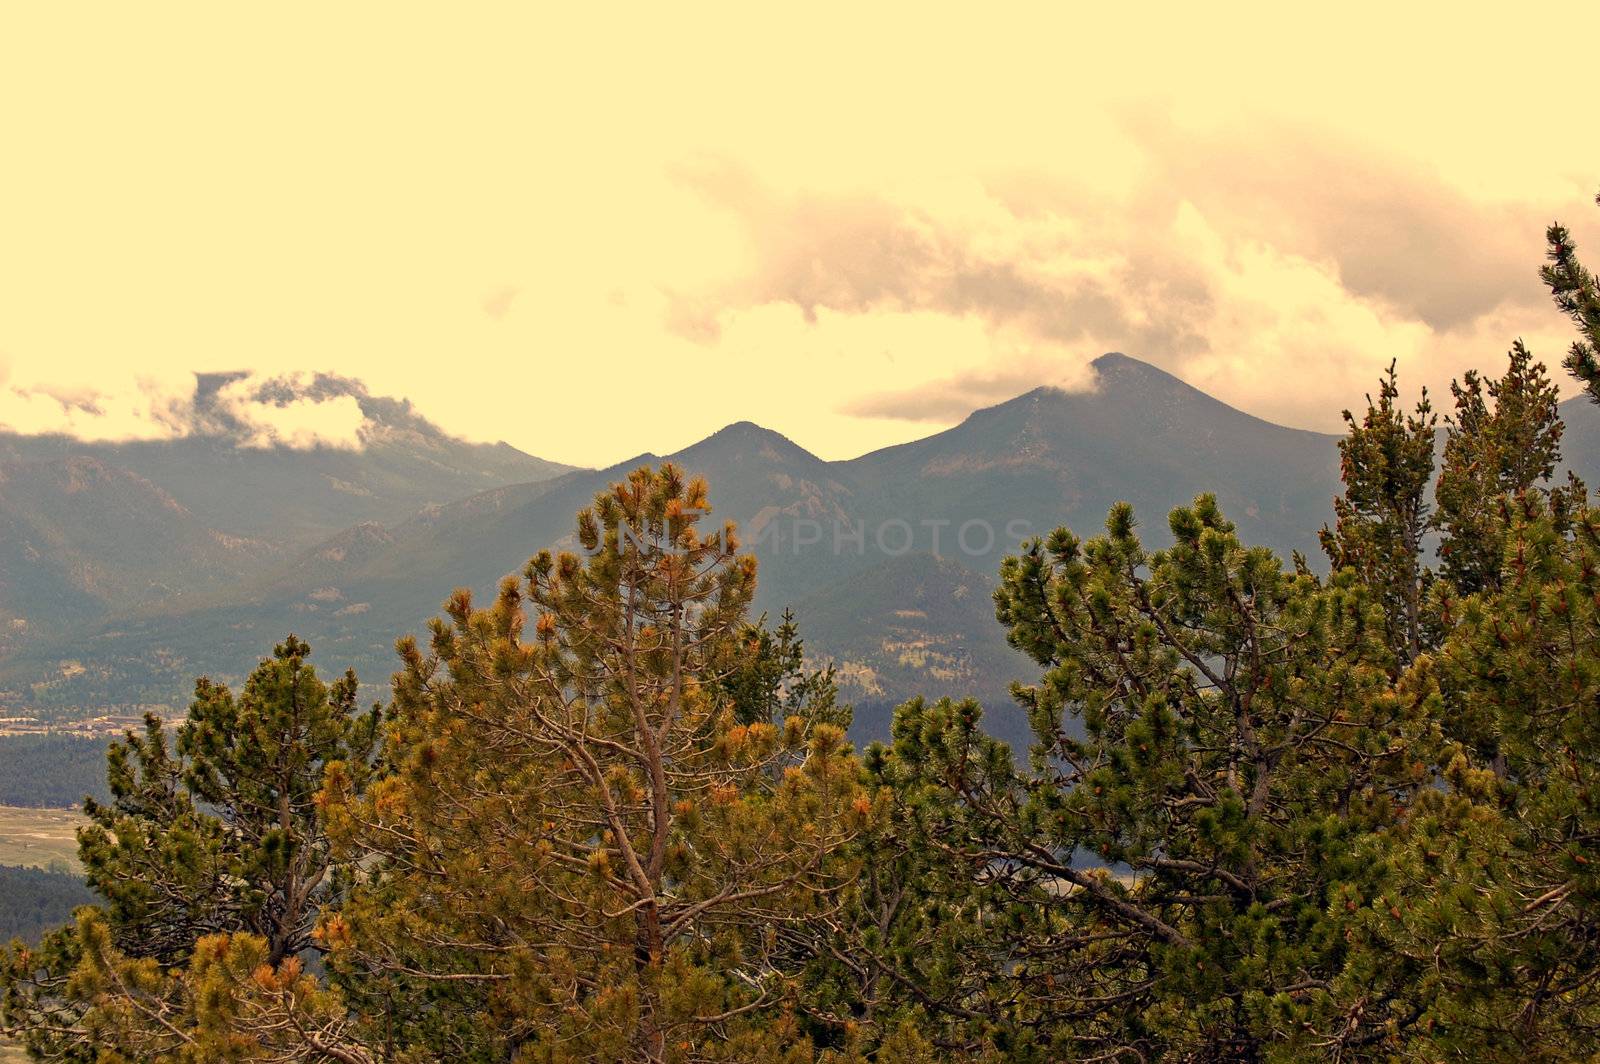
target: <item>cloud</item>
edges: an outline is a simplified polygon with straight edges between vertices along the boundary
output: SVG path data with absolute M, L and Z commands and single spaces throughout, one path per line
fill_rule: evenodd
M 15 380 L 0 381 L 0 428 L 27 435 L 61 434 L 88 440 L 120 441 L 166 439 L 185 434 L 189 403 L 180 380 L 147 378 L 132 375 L 112 386 L 71 385 Z M 186 376 L 192 390 L 193 374 Z
M 278 377 L 264 380 L 251 376 L 230 381 L 216 392 L 214 409 L 238 424 L 235 437 L 239 446 L 252 449 L 280 447 L 299 450 L 318 448 L 360 449 L 367 420 L 356 394 L 327 394 L 325 387 L 319 394 L 316 378 Z
M 679 180 L 740 219 L 753 250 L 751 272 L 712 293 L 673 293 L 667 325 L 684 337 L 709 342 L 720 334 L 716 317 L 725 310 L 782 301 L 797 306 L 813 321 L 820 308 L 847 313 L 930 310 L 954 317 L 977 316 L 996 328 L 1011 328 L 1058 345 L 1101 335 L 1121 335 L 1133 346 L 1181 353 L 1204 348 L 1204 339 L 1189 325 L 1211 302 L 1204 278 L 1131 243 L 1119 249 L 1088 212 L 1025 223 L 985 191 L 966 204 L 898 202 L 881 196 L 805 194 L 784 196 L 760 184 L 750 173 L 724 162 L 704 161 L 674 168 Z
M 0 428 L 28 435 L 61 434 L 89 441 L 167 440 L 195 436 L 227 438 L 238 447 L 307 449 L 319 447 L 361 448 L 372 427 L 362 406 L 367 394 L 359 382 L 324 374 L 287 374 L 274 376 L 234 373 L 159 377 L 133 375 L 111 387 L 70 386 L 0 382 Z
M 494 320 L 503 319 L 509 312 L 514 301 L 520 292 L 520 287 L 508 285 L 495 290 L 485 297 L 482 306 L 485 315 Z
M 1125 112 L 1125 123 L 1151 162 L 1146 197 L 1170 208 L 1185 200 L 1235 240 L 1257 240 L 1313 261 L 1332 261 L 1346 290 L 1354 296 L 1380 300 L 1399 314 L 1441 331 L 1468 326 L 1506 301 L 1527 307 L 1547 299 L 1535 276 L 1548 208 L 1524 203 L 1475 199 L 1428 165 L 1393 155 L 1381 155 L 1349 138 L 1280 121 L 1257 121 L 1247 132 L 1231 129 L 1201 133 L 1181 129 L 1166 115 L 1147 108 Z
M 1306 427 L 1337 428 L 1339 411 L 1327 396 L 1359 396 L 1392 357 L 1410 382 L 1440 390 L 1466 365 L 1492 364 L 1516 334 L 1550 345 L 1561 332 L 1536 275 L 1543 239 L 1542 209 L 1515 202 L 1475 199 L 1422 164 L 1287 125 L 1254 126 L 1246 133 L 1183 130 L 1155 112 L 1129 111 L 1122 124 L 1144 159 L 1139 177 L 1120 189 L 1095 188 L 1066 176 L 1028 170 L 878 192 L 781 190 L 734 164 L 710 158 L 673 168 L 673 177 L 735 221 L 747 245 L 744 267 L 719 283 L 667 292 L 666 326 L 701 346 L 724 344 L 729 326 L 778 304 L 795 307 L 813 325 L 824 312 L 859 319 L 911 313 L 982 323 L 990 351 L 979 363 L 930 374 L 908 364 L 907 384 L 841 398 L 836 409 L 853 417 L 944 423 L 1042 384 L 1082 379 L 1086 362 L 1110 349 L 1141 357 L 1256 413 Z
M 105 417 L 106 410 L 101 406 L 99 394 L 90 389 L 79 389 L 41 385 L 29 390 L 31 394 L 54 401 L 66 412 L 84 415 L 90 418 Z
M 1045 384 L 1076 391 L 1087 390 L 1094 386 L 1094 377 L 1087 364 L 1075 362 L 1066 367 L 1033 364 L 1017 365 L 995 372 L 979 371 L 959 374 L 902 390 L 876 393 L 845 403 L 841 412 L 861 417 L 886 418 L 917 422 L 948 423 L 959 420 L 979 407 L 1001 403 Z

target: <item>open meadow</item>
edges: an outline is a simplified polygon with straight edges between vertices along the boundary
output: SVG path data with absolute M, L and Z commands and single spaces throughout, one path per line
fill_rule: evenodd
M 74 870 L 77 866 L 75 829 L 85 821 L 81 810 L 74 808 L 33 808 L 0 806 L 0 865 L 30 866 L 44 868 L 59 860 Z

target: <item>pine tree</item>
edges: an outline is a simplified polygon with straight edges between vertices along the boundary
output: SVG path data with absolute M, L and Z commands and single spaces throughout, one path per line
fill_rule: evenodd
M 864 865 L 849 902 L 825 937 L 813 944 L 803 1007 L 842 1045 L 852 1035 L 863 1051 L 884 1055 L 914 1028 L 942 1060 L 1022 1062 L 1061 1059 L 1064 1046 L 1089 1057 L 1113 1044 L 1092 1008 L 1076 1007 L 1124 981 L 1137 962 L 1124 966 L 1115 949 L 1073 951 L 1063 948 L 1064 916 L 1054 897 L 1041 898 L 1027 878 L 995 874 L 1009 862 L 1007 846 L 1024 845 L 993 821 L 971 826 L 964 837 L 951 827 L 969 824 L 969 789 L 1005 806 L 1020 801 L 1025 793 L 1006 746 L 981 732 L 982 711 L 975 700 L 913 699 L 895 711 L 891 745 L 869 745 L 863 759 L 875 797 L 875 817 L 860 842 Z M 1023 963 L 1041 953 L 1049 955 L 1048 967 Z
M 87 799 L 84 810 L 89 824 L 79 832 L 79 856 L 92 889 L 103 899 L 119 947 L 168 966 L 184 962 L 198 937 L 239 925 L 241 898 L 225 820 L 202 810 L 184 781 L 184 763 L 174 752 L 161 718 L 146 715 L 144 736 L 129 732 L 107 750 L 108 803 Z
M 326 764 L 367 760 L 377 738 L 378 714 L 357 711 L 357 677 L 350 671 L 332 685 L 324 685 L 308 662 L 310 647 L 292 635 L 251 673 L 237 698 L 226 686 L 200 678 L 187 718 L 178 731 L 177 758 L 169 753 L 160 720 L 151 717 L 143 739 L 131 734 L 109 751 L 111 804 L 86 803 L 90 826 L 80 835 L 80 855 L 90 886 L 106 899 L 118 939 L 166 962 L 180 958 L 201 934 L 238 930 L 258 934 L 266 940 L 273 965 L 308 948 L 317 913 L 333 891 L 334 866 L 315 802 Z
M 997 940 L 984 925 L 982 901 L 966 867 L 950 861 L 926 819 L 915 817 L 919 782 L 892 749 L 874 741 L 864 753 L 865 785 L 871 801 L 871 817 L 845 855 L 859 870 L 839 906 L 824 919 L 789 925 L 779 931 L 792 968 L 800 972 L 796 1004 L 804 1033 L 826 1053 L 824 1060 L 965 1060 L 1014 1059 L 996 1055 L 995 1027 L 979 1006 L 988 989 L 1004 990 L 988 978 L 1008 964 L 1009 958 L 996 955 Z M 920 698 L 896 715 L 896 735 L 926 707 Z M 961 707 L 974 723 L 978 715 L 975 702 Z M 947 700 L 939 702 L 939 710 L 957 712 Z
M 1435 524 L 1444 534 L 1439 550 L 1442 576 L 1450 583 L 1455 595 L 1463 596 L 1498 587 L 1504 550 L 1500 513 L 1502 496 L 1517 496 L 1551 479 L 1558 463 L 1563 425 L 1559 418 L 1557 389 L 1520 339 L 1511 348 L 1507 372 L 1497 381 L 1483 382 L 1475 371 L 1468 371 L 1460 382 L 1451 382 L 1456 412 L 1446 419 L 1447 437 L 1436 495 L 1438 507 Z
M 722 666 L 723 675 L 718 684 L 733 702 L 736 719 L 743 724 L 780 723 L 791 716 L 802 716 L 808 721 L 826 723 L 847 731 L 853 719 L 853 707 L 838 703 L 837 669 L 830 663 L 814 670 L 806 666 L 805 645 L 792 610 L 786 608 L 776 630 L 767 626 L 765 617 L 750 625 L 730 644 L 731 659 Z
M 1419 1059 L 1546 1062 L 1594 1059 L 1600 1048 L 1600 799 L 1600 513 L 1579 504 L 1568 521 L 1554 517 L 1543 493 L 1529 492 L 1500 500 L 1505 511 L 1503 578 L 1497 585 L 1464 601 L 1458 623 L 1437 654 L 1438 673 L 1450 704 L 1446 722 L 1475 721 L 1482 732 L 1469 734 L 1446 768 L 1444 787 L 1426 789 L 1397 836 L 1404 845 L 1393 862 L 1399 902 L 1392 914 L 1370 913 L 1369 928 L 1377 951 L 1409 966 L 1425 1042 L 1416 1048 Z M 1484 732 L 1492 737 L 1493 765 L 1477 751 Z
M 271 964 L 265 939 L 246 933 L 208 935 L 196 940 L 185 965 L 168 969 L 151 958 L 132 957 L 117 948 L 104 912 L 86 907 L 69 933 L 76 953 L 69 986 L 72 996 L 89 1007 L 71 1016 L 54 1015 L 51 1020 L 71 1025 L 50 1029 L 41 1024 L 29 1033 L 29 1045 L 42 1059 L 95 1061 L 99 1064 L 148 1061 L 160 1064 L 279 1064 L 290 1061 L 319 1061 L 334 1064 L 377 1064 L 377 1058 L 349 1036 L 352 1018 L 339 996 L 307 975 L 298 957 Z
M 741 723 L 725 681 L 754 587 L 755 559 L 738 554 L 733 527 L 702 535 L 707 488 L 670 466 L 638 470 L 579 515 L 576 539 L 588 556 L 541 554 L 484 609 L 459 591 L 433 629 L 429 654 L 405 641 L 380 772 L 364 798 L 349 789 L 360 769 L 331 771 L 326 800 L 346 857 L 371 872 L 341 912 L 322 925 L 334 972 L 359 1007 L 381 1017 L 371 1030 L 400 1047 L 463 1059 L 612 1060 L 811 1059 L 786 1015 L 789 992 L 777 930 L 833 911 L 852 871 L 838 859 L 869 813 L 841 729 L 794 714 L 777 723 Z
M 1287 573 L 1267 549 L 1244 547 L 1209 496 L 1171 514 L 1172 548 L 1146 552 L 1125 503 L 1111 510 L 1103 536 L 1083 543 L 1064 528 L 1004 563 L 996 608 L 1012 642 L 1045 670 L 1038 684 L 1017 689 L 1037 740 L 1026 768 L 1016 768 L 1006 747 L 980 734 L 976 704 L 910 703 L 897 714 L 892 758 L 902 779 L 897 800 L 906 833 L 962 875 L 925 883 L 932 895 L 900 929 L 924 940 L 898 953 L 922 958 L 901 974 L 924 991 L 921 1004 L 944 1017 L 952 1044 L 998 1049 L 1007 1060 L 1104 1059 L 1252 1060 L 1370 1052 L 1414 1019 L 1398 996 L 1369 987 L 1372 965 L 1348 949 L 1344 929 L 1383 896 L 1382 868 L 1367 852 L 1425 784 L 1437 732 L 1437 695 L 1429 685 L 1393 687 L 1394 660 L 1381 604 L 1346 570 L 1325 585 L 1307 573 Z
M 1591 399 L 1600 404 L 1600 287 L 1595 276 L 1578 261 L 1576 247 L 1567 228 L 1556 222 L 1547 229 L 1548 263 L 1541 270 L 1541 277 L 1549 288 L 1558 308 L 1569 316 L 1579 333 L 1563 364 L 1585 387 Z
M 1335 569 L 1351 567 L 1366 585 L 1377 590 L 1383 600 L 1390 645 L 1400 666 L 1416 658 L 1428 643 L 1423 606 L 1433 575 L 1422 563 L 1424 536 L 1429 526 L 1428 492 L 1433 480 L 1436 419 L 1424 389 L 1413 414 L 1405 415 L 1397 405 L 1399 395 L 1395 362 L 1380 381 L 1378 401 L 1368 398 L 1368 408 L 1360 423 L 1349 410 L 1342 413 L 1349 431 L 1339 444 L 1344 494 L 1334 501 L 1336 525 L 1321 529 L 1321 545 Z
M 292 635 L 251 673 L 240 695 L 202 677 L 173 752 L 160 719 L 148 716 L 144 736 L 130 732 L 107 752 L 110 803 L 86 802 L 89 824 L 79 831 L 79 855 L 89 886 L 103 899 L 103 911 L 49 936 L 36 951 L 14 946 L 3 967 L 4 1027 L 41 1051 L 80 1057 L 101 1043 L 105 1018 L 114 1013 L 170 1020 L 163 1009 L 150 1014 L 135 1001 L 117 999 L 123 984 L 91 980 L 89 971 L 138 973 L 132 985 L 146 989 L 171 984 L 181 1001 L 193 996 L 181 975 L 202 938 L 236 934 L 259 944 L 268 967 L 278 967 L 317 945 L 310 935 L 322 908 L 333 899 L 343 873 L 333 858 L 316 803 L 327 764 L 368 761 L 377 737 L 378 714 L 357 712 L 354 673 L 326 686 L 307 662 L 309 647 Z M 83 928 L 94 929 L 93 942 L 81 938 Z

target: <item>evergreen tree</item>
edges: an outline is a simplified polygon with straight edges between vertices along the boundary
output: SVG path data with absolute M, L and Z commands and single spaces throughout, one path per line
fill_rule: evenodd
M 1052 1000 L 1039 992 L 1072 984 L 1086 998 L 1125 975 L 1111 954 L 1070 956 L 1053 937 L 1063 930 L 1063 917 L 1053 898 L 1017 896 L 1020 878 L 995 874 L 1007 860 L 997 840 L 988 851 L 955 844 L 951 828 L 966 812 L 965 786 L 980 788 L 996 802 L 1015 803 L 1023 792 L 1006 747 L 980 731 L 981 711 L 975 700 L 927 702 L 919 697 L 896 710 L 892 746 L 872 743 L 863 759 L 875 797 L 873 822 L 858 842 L 863 866 L 845 905 L 826 929 L 801 947 L 809 958 L 802 1006 L 828 1045 L 869 1053 L 874 1061 L 906 1047 L 906 1031 L 917 1031 L 916 1042 L 932 1061 L 1047 1060 L 1064 1045 L 1080 1051 L 1108 1044 L 1092 1009 L 1074 1008 L 1066 996 Z M 1019 961 L 1033 956 L 1036 949 L 1053 954 L 1055 965 L 1048 973 L 1039 967 L 1030 993 Z
M 270 961 L 275 964 L 308 948 L 316 915 L 333 891 L 334 866 L 315 802 L 326 764 L 367 760 L 376 741 L 378 713 L 361 714 L 356 708 L 357 680 L 352 671 L 326 686 L 308 663 L 309 646 L 292 635 L 251 673 L 237 698 L 227 687 L 201 677 L 187 719 L 178 731 L 176 758 L 169 751 L 160 720 L 149 716 L 145 737 L 130 734 L 107 755 L 112 803 L 86 802 L 90 825 L 80 835 L 80 855 L 90 886 L 106 900 L 114 933 L 123 946 L 168 963 L 181 958 L 201 935 L 236 930 L 256 933 L 267 941 Z
M 740 723 L 725 670 L 742 635 L 755 577 L 754 558 L 739 555 L 732 526 L 702 535 L 707 489 L 669 466 L 637 471 L 578 516 L 577 539 L 589 556 L 541 554 L 483 610 L 459 591 L 433 629 L 429 654 L 404 641 L 380 775 L 364 797 L 350 790 L 360 768 L 330 772 L 326 800 L 346 857 L 370 871 L 342 911 L 323 922 L 334 972 L 395 1050 L 465 1059 L 687 1061 L 713 1059 L 811 1059 L 785 1015 L 790 991 L 777 929 L 833 911 L 852 870 L 838 858 L 870 812 L 839 728 L 792 713 L 780 723 Z
M 1563 364 L 1585 387 L 1591 399 L 1600 404 L 1600 286 L 1595 276 L 1578 261 L 1576 247 L 1567 228 L 1556 222 L 1547 229 L 1548 263 L 1541 270 L 1542 278 L 1550 290 L 1558 308 L 1568 315 L 1579 331 L 1579 338 L 1574 341 Z
M 1451 382 L 1456 412 L 1446 419 L 1447 437 L 1436 495 L 1438 507 L 1435 523 L 1444 535 L 1439 550 L 1442 575 L 1461 597 L 1499 586 L 1503 552 L 1500 512 L 1502 495 L 1515 496 L 1551 479 L 1558 463 L 1563 425 L 1558 416 L 1558 390 L 1519 339 L 1510 350 L 1508 370 L 1498 381 L 1483 382 L 1475 371 L 1468 371 L 1460 382 Z
M 1433 574 L 1422 563 L 1423 539 L 1429 525 L 1428 492 L 1433 480 L 1435 418 L 1425 389 L 1412 415 L 1399 409 L 1396 367 L 1393 361 L 1381 381 L 1377 402 L 1368 397 L 1368 409 L 1359 423 L 1350 410 L 1342 413 L 1349 431 L 1339 444 L 1344 495 L 1334 500 L 1335 526 L 1321 529 L 1321 544 L 1335 570 L 1349 567 L 1382 598 L 1391 649 L 1399 666 L 1417 658 L 1428 641 L 1423 606 Z
M 104 912 L 85 907 L 74 927 L 60 934 L 71 938 L 75 958 L 68 988 L 74 998 L 90 1006 L 79 1014 L 50 1017 L 71 1025 L 52 1030 L 40 1025 L 29 1032 L 29 1047 L 42 1059 L 95 1061 L 99 1064 L 146 1062 L 153 1064 L 285 1064 L 292 1061 L 320 1061 L 332 1064 L 377 1064 L 377 1059 L 349 1037 L 352 1018 L 340 998 L 305 973 L 300 958 L 291 957 L 273 966 L 265 939 L 246 933 L 206 935 L 195 942 L 185 965 L 169 968 L 150 958 L 132 957 L 117 948 Z
M 780 723 L 791 716 L 802 716 L 808 721 L 826 723 L 847 731 L 853 719 L 852 706 L 839 704 L 836 668 L 831 663 L 817 669 L 806 668 L 804 643 L 792 610 L 786 608 L 776 630 L 767 626 L 765 617 L 750 625 L 730 644 L 730 660 L 723 665 L 719 685 L 733 702 L 735 717 L 741 724 Z
M 1367 913 L 1375 947 L 1406 966 L 1419 1016 L 1416 1059 L 1549 1062 L 1594 1059 L 1600 1049 L 1600 783 L 1600 513 L 1580 505 L 1570 520 L 1557 520 L 1540 492 L 1501 499 L 1507 511 L 1502 581 L 1461 604 L 1459 622 L 1437 654 L 1439 677 L 1449 700 L 1448 722 L 1474 721 L 1476 729 L 1447 765 L 1447 787 L 1427 789 L 1397 835 L 1404 846 L 1395 859 L 1395 908 Z M 1493 764 L 1477 751 L 1483 732 L 1491 736 Z
M 792 968 L 800 972 L 797 1003 L 802 1028 L 828 1061 L 1001 1059 L 977 1003 L 984 979 L 1007 962 L 995 954 L 996 940 L 984 927 L 981 904 L 966 868 L 951 862 L 921 822 L 909 815 L 917 793 L 915 778 L 903 771 L 892 750 L 875 741 L 863 757 L 872 815 L 845 855 L 858 869 L 839 906 L 819 919 L 784 926 L 780 932 Z M 896 719 L 912 719 L 907 710 Z
M 89 824 L 79 831 L 79 856 L 89 885 L 103 903 L 104 911 L 47 937 L 38 949 L 13 948 L 0 975 L 6 1031 L 22 1034 L 32 1048 L 78 1059 L 100 1044 L 102 1020 L 113 1011 L 152 1018 L 137 1002 L 115 999 L 121 985 L 87 979 L 83 965 L 141 973 L 133 985 L 147 987 L 182 977 L 198 941 L 209 936 L 242 934 L 261 945 L 264 963 L 275 968 L 315 946 L 311 933 L 321 909 L 335 896 L 340 876 L 315 802 L 327 764 L 368 761 L 377 736 L 378 714 L 357 712 L 354 673 L 326 686 L 307 662 L 309 647 L 292 635 L 252 672 L 239 696 L 203 677 L 173 750 L 160 719 L 148 716 L 144 736 L 131 732 L 108 750 L 109 803 L 86 802 Z M 79 936 L 85 926 L 96 930 L 92 944 Z
M 143 736 L 131 731 L 108 748 L 106 773 L 111 802 L 85 801 L 88 825 L 79 831 L 79 857 L 92 889 L 102 898 L 110 917 L 111 932 L 121 949 L 166 965 L 183 963 L 198 938 L 239 923 L 242 898 L 227 841 L 228 826 L 224 819 L 200 808 L 192 791 L 185 784 L 183 763 L 173 750 L 164 724 L 157 716 L 147 714 Z
M 1125 503 L 1111 510 L 1105 535 L 1084 544 L 1064 528 L 1005 562 L 996 604 L 1011 641 L 1045 669 L 1039 684 L 1016 689 L 1037 738 L 1026 769 L 1016 769 L 1005 746 L 981 734 L 976 704 L 910 703 L 896 716 L 892 771 L 900 775 L 899 816 L 915 846 L 927 846 L 961 877 L 933 877 L 900 933 L 921 938 L 896 944 L 902 976 L 946 1023 L 942 1038 L 971 1052 L 995 1048 L 1007 1060 L 1105 1059 L 1258 1060 L 1372 1052 L 1414 1019 L 1400 999 L 1368 992 L 1369 959 L 1350 951 L 1346 925 L 1383 894 L 1382 868 L 1364 850 L 1398 819 L 1427 780 L 1430 749 L 1437 743 L 1436 694 L 1428 685 L 1393 687 L 1394 660 L 1381 604 L 1346 570 L 1324 586 L 1309 574 L 1287 574 L 1267 549 L 1244 547 L 1208 495 L 1171 514 L 1172 548 L 1147 553 Z

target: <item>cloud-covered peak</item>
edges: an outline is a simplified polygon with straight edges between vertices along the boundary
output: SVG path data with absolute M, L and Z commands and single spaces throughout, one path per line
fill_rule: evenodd
M 183 374 L 170 378 L 137 378 L 118 388 L 69 388 L 11 383 L 0 372 L 0 428 L 23 435 L 64 435 L 86 441 L 109 442 L 203 438 L 226 440 L 243 449 L 358 449 L 386 432 L 419 430 L 439 434 L 404 401 L 372 396 L 361 381 L 329 373 L 264 374 L 234 372 Z
M 245 375 L 226 382 L 211 395 L 203 413 L 224 419 L 238 446 L 263 449 L 277 447 L 301 450 L 322 447 L 358 449 L 362 446 L 367 419 L 358 396 L 365 394 L 359 383 L 318 375 L 309 379 L 279 377 L 263 380 Z M 196 415 L 203 415 L 197 403 Z

